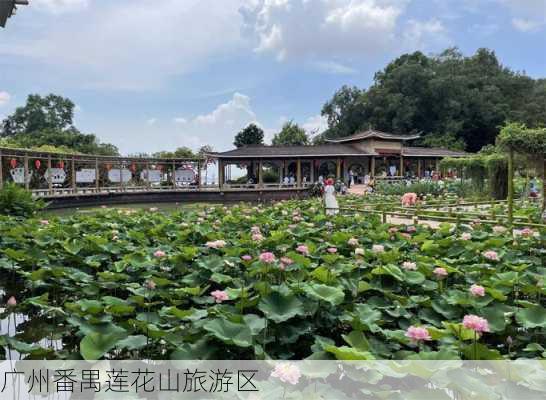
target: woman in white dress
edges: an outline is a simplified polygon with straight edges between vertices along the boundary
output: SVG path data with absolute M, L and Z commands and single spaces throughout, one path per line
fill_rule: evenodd
M 337 200 L 335 196 L 335 189 L 333 183 L 334 183 L 332 179 L 327 179 L 325 183 L 324 196 L 324 204 L 326 211 L 326 215 L 333 215 L 337 214 L 339 210 L 339 206 Z

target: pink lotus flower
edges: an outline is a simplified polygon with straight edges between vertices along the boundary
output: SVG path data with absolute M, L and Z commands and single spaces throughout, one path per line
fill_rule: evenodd
M 287 257 L 282 257 L 280 260 L 282 264 L 286 265 L 287 266 L 293 264 L 294 261 L 291 258 Z
M 492 250 L 490 250 L 485 252 L 484 251 L 483 256 L 487 259 L 493 261 L 499 261 L 500 259 L 498 253 Z
M 267 264 L 271 264 L 275 262 L 276 260 L 276 258 L 274 254 L 270 252 L 265 252 L 261 254 L 260 253 L 259 260 Z
M 414 262 L 407 261 L 402 264 L 402 268 L 409 271 L 413 271 L 417 270 L 417 266 L 415 262 Z
M 156 250 L 153 255 L 157 258 L 161 258 L 166 256 L 166 253 L 164 251 L 160 250 Z
M 411 239 L 411 235 L 407 233 L 401 233 L 400 235 L 407 240 Z
M 420 327 L 410 326 L 407 330 L 405 334 L 405 336 L 409 338 L 414 342 L 424 341 L 428 341 L 432 340 L 431 336 L 426 328 Z
M 498 225 L 493 227 L 493 232 L 496 234 L 502 234 L 506 232 L 508 228 L 501 226 Z
M 226 291 L 217 290 L 212 292 L 211 291 L 211 296 L 215 299 L 216 303 L 221 303 L 224 301 L 230 300 Z
M 462 240 L 467 241 L 471 240 L 472 239 L 472 235 L 468 232 L 464 232 L 463 234 L 462 232 L 461 238 Z
M 156 207 L 152 207 L 148 210 L 151 212 L 157 212 L 159 209 Z
M 355 247 L 359 245 L 359 243 L 358 239 L 354 238 L 350 238 L 347 243 L 348 243 L 349 246 L 351 246 Z
M 434 275 L 438 278 L 436 279 L 442 279 L 448 276 L 448 273 L 446 269 L 441 267 L 438 267 L 433 270 Z
M 49 225 L 49 221 L 47 220 L 42 220 L 41 219 L 40 224 L 45 225 Z
M 485 296 L 485 289 L 484 287 L 479 285 L 474 284 L 470 287 L 469 291 L 470 289 L 471 294 L 477 297 L 481 297 Z
M 15 307 L 17 304 L 16 298 L 13 296 L 11 296 L 7 301 L 7 306 L 10 307 Z
M 385 249 L 383 245 L 377 245 L 377 244 L 372 246 L 372 252 L 377 254 L 378 253 L 382 253 L 386 250 Z
M 520 231 L 520 235 L 524 237 L 532 237 L 534 235 L 534 231 L 532 229 L 528 228 L 525 228 Z
M 263 235 L 260 233 L 256 233 L 252 234 L 252 240 L 258 242 L 263 241 L 264 239 Z
M 242 258 L 242 260 L 246 261 L 250 261 L 252 260 L 252 256 L 248 255 L 244 255 L 240 258 Z
M 252 226 L 251 229 L 251 233 L 254 234 L 261 233 L 261 231 L 259 227 L 257 226 Z
M 301 376 L 301 372 L 299 368 L 295 364 L 287 363 L 283 363 L 281 364 L 277 364 L 270 376 L 280 379 L 282 382 L 287 383 L 294 385 L 298 384 L 299 380 Z
M 411 193 L 406 193 L 402 196 L 401 201 L 402 205 L 407 207 L 408 206 L 412 206 L 416 204 L 417 200 L 418 197 L 416 193 L 413 193 L 409 192 Z
M 307 246 L 303 245 L 299 245 L 296 249 L 296 251 L 304 255 L 309 255 L 309 250 Z
M 485 319 L 475 315 L 466 315 L 463 319 L 463 325 L 465 328 L 473 330 L 478 333 L 489 332 L 489 328 L 488 321 Z
M 300 222 L 302 221 L 302 217 L 301 217 L 298 215 L 297 215 L 292 218 L 293 222 Z
M 156 283 L 152 280 L 147 280 L 145 284 L 145 286 L 147 289 L 154 290 L 156 287 Z
M 327 252 L 331 254 L 333 254 L 337 253 L 338 249 L 337 251 L 337 248 L 333 247 L 331 247 L 327 249 Z
M 222 248 L 226 246 L 226 242 L 222 240 L 218 240 L 214 241 L 210 241 L 206 243 L 206 247 L 211 248 L 217 249 Z
M 394 234 L 398 232 L 398 228 L 394 227 L 392 227 L 388 229 L 389 234 L 393 235 Z
M 408 233 L 415 233 L 417 230 L 418 229 L 414 226 L 408 226 L 406 230 L 407 230 Z

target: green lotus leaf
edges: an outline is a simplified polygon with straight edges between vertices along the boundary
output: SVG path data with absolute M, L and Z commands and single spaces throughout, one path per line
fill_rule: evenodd
M 80 342 L 80 353 L 85 360 L 98 360 L 111 350 L 114 349 L 119 342 L 128 336 L 124 333 L 115 332 L 108 334 L 102 334 L 97 332 L 93 332 L 86 335 Z
M 233 345 L 241 347 L 248 347 L 252 346 L 252 332 L 249 326 L 245 324 L 235 323 L 229 321 L 221 318 L 217 318 L 207 322 L 203 326 L 204 329 L 216 338 L 229 345 Z
M 546 308 L 538 305 L 527 308 L 521 309 L 516 312 L 516 321 L 521 325 L 526 328 L 531 329 L 537 327 L 546 328 Z
M 339 304 L 343 301 L 345 296 L 343 291 L 341 288 L 320 284 L 313 284 L 311 285 L 307 285 L 303 288 L 307 295 L 316 300 L 325 301 L 335 306 Z
M 274 322 L 279 323 L 286 321 L 298 315 L 302 315 L 304 311 L 302 302 L 294 295 L 284 295 L 276 291 L 274 291 L 262 299 L 258 305 L 258 309 L 263 312 L 266 317 Z

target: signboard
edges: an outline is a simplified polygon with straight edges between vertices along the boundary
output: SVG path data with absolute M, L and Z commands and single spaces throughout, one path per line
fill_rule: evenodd
M 23 184 L 25 183 L 24 178 L 24 168 L 22 167 L 18 167 L 20 168 L 15 168 L 10 170 L 10 174 L 14 182 L 18 184 Z M 32 175 L 32 171 L 29 171 L 27 176 L 27 180 L 29 183 Z
M 48 174 L 51 174 L 51 179 L 52 183 L 57 184 L 61 184 L 65 182 L 66 178 L 66 173 L 64 169 L 60 168 L 50 168 L 45 171 L 45 177 L 47 180 L 50 175 Z
M 145 169 L 141 171 L 140 175 L 140 179 L 143 181 L 148 181 L 152 183 L 157 183 L 161 182 L 161 175 L 162 175 L 161 171 L 157 170 L 147 169 Z
M 196 176 L 195 172 L 191 169 L 185 168 L 180 168 L 175 171 L 175 180 L 177 184 L 190 184 L 195 182 Z
M 124 183 L 128 183 L 132 178 L 132 173 L 130 170 L 126 169 L 110 169 L 108 172 L 108 180 L 111 182 L 116 183 L 120 183 L 120 181 Z
M 78 171 L 76 171 L 76 182 L 79 183 L 91 183 L 95 182 L 96 178 L 96 173 L 95 169 L 82 169 Z

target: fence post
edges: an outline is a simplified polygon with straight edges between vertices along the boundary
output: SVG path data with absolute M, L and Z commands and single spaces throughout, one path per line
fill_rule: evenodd
M 3 164 L 2 151 L 0 148 L 0 189 L 3 188 Z
M 53 191 L 52 172 L 52 161 L 51 154 L 49 154 L 48 157 L 47 163 L 48 171 L 47 178 L 48 186 L 48 190 L 50 195 L 53 195 Z
M 76 192 L 76 178 L 75 161 L 75 157 L 73 156 L 71 160 L 71 165 L 72 179 L 72 191 L 74 195 Z
M 25 154 L 24 159 L 24 179 L 25 189 L 28 190 L 29 190 L 30 186 L 29 171 L 28 160 L 28 154 Z

